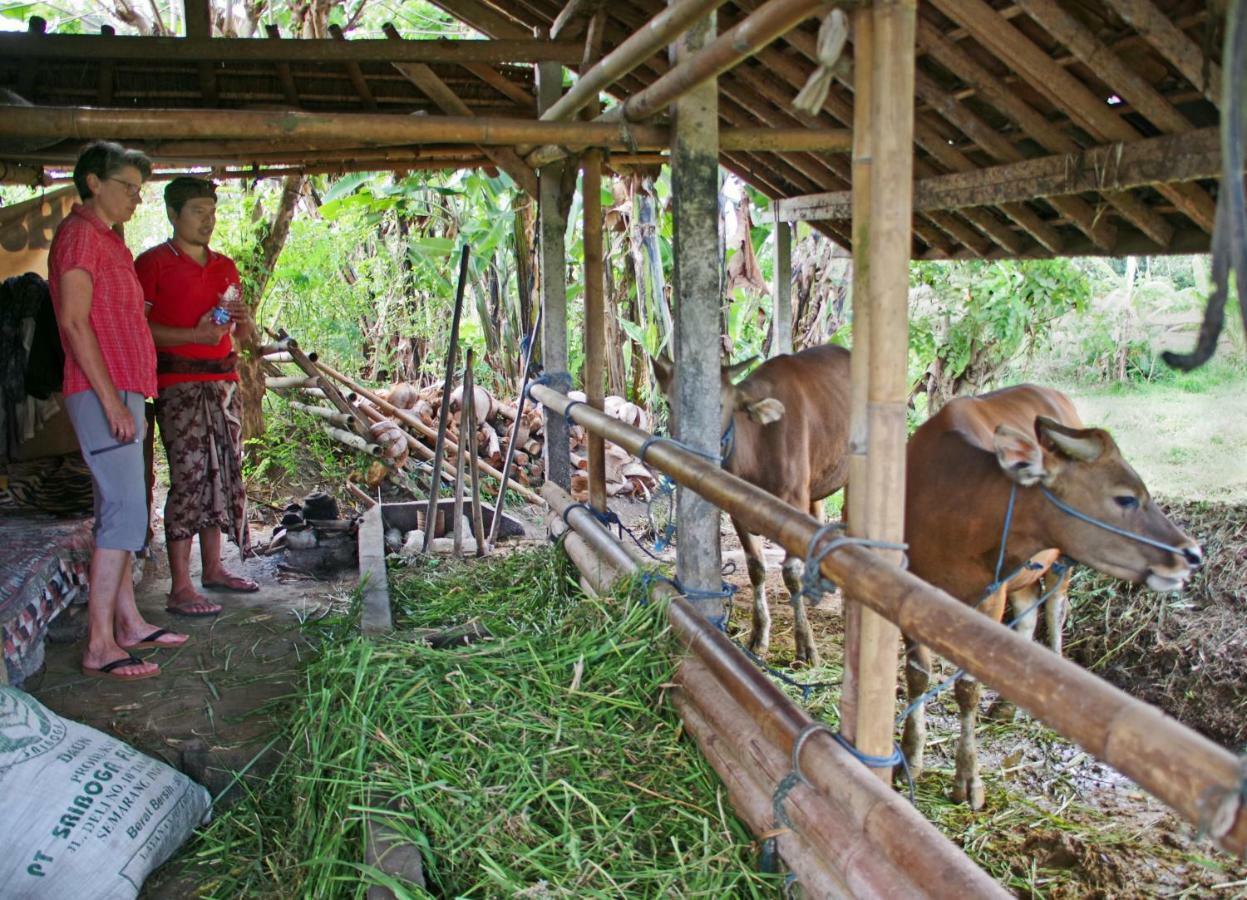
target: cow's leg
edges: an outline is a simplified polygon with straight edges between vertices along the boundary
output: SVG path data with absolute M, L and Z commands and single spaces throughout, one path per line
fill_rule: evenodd
M 961 732 L 956 754 L 956 766 L 952 795 L 954 802 L 968 802 L 971 808 L 976 810 L 983 807 L 985 800 L 985 790 L 979 775 L 975 730 L 977 708 L 981 693 L 981 686 L 978 681 L 967 675 L 957 682 L 954 688 L 956 698 L 960 711 Z
M 741 542 L 746 559 L 747 569 L 753 593 L 752 628 L 749 644 L 749 650 L 759 656 L 765 656 L 768 650 L 771 620 L 767 604 L 766 587 L 766 568 L 761 539 L 756 535 L 750 533 L 734 518 L 733 523 Z
M 1073 567 L 1066 569 L 1045 605 L 1045 623 L 1047 630 L 1048 644 L 1052 651 L 1060 657 L 1063 653 L 1063 628 L 1067 609 L 1068 597 L 1068 591 Z
M 901 746 L 911 777 L 916 781 L 922 773 L 924 765 L 923 757 L 926 735 L 925 705 L 920 704 L 911 711 L 904 724 Z M 931 670 L 931 655 L 930 650 L 905 636 L 906 658 L 905 674 L 908 702 L 913 703 L 928 689 Z
M 796 646 L 796 660 L 812 667 L 821 666 L 821 657 L 815 643 L 811 626 L 807 614 L 802 589 L 804 566 L 802 559 L 789 553 L 784 562 L 782 570 L 785 584 L 789 592 L 794 621 L 794 635 Z
M 1031 608 L 1042 593 L 1040 581 L 1031 584 L 1009 590 L 1007 595 L 1011 618 L 1016 619 L 1012 627 L 1022 637 L 1028 640 L 1033 640 L 1040 610 Z M 1015 704 L 1002 696 L 998 696 L 988 709 L 987 716 L 991 720 L 1005 722 L 1011 721 L 1016 717 L 1017 708 Z

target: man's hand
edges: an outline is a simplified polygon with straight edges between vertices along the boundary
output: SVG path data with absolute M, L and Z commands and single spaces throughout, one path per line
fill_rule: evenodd
M 133 442 L 136 434 L 136 426 L 133 416 L 123 401 L 114 394 L 110 402 L 102 402 L 111 433 L 117 438 L 118 442 L 123 444 Z
M 219 343 L 221 339 L 231 328 L 231 324 L 217 325 L 213 319 L 213 310 L 209 308 L 199 320 L 192 330 L 192 342 L 198 344 L 209 346 L 214 346 Z

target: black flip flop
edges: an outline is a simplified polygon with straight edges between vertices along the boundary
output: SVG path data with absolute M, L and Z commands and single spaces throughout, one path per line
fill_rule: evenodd
M 137 657 L 130 655 L 111 662 L 97 669 L 93 669 L 83 665 L 81 669 L 83 675 L 94 678 L 127 682 L 147 679 L 159 675 L 161 670 L 135 675 L 113 674 L 115 670 L 123 667 L 144 665 L 144 661 Z
M 172 649 L 183 646 L 188 641 L 184 641 L 175 644 L 159 642 L 159 638 L 166 635 L 174 634 L 174 632 L 164 628 L 159 628 L 154 631 L 145 637 L 139 642 L 129 647 L 123 647 L 123 649 L 131 650 L 146 649 Z

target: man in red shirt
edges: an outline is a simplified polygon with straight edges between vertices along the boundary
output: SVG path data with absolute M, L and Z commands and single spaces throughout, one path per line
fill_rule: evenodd
M 180 176 L 166 186 L 165 202 L 174 237 L 140 255 L 135 266 L 149 307 L 148 324 L 157 349 L 157 418 L 169 465 L 170 489 L 165 508 L 165 531 L 172 581 L 167 610 L 185 616 L 214 616 L 223 609 L 197 592 L 190 578 L 191 541 L 198 534 L 202 564 L 201 584 L 204 589 L 249 593 L 259 590 L 255 581 L 226 571 L 221 560 L 222 531 L 244 550 L 248 542 L 241 460 L 241 409 L 233 334 L 245 339 L 252 327 L 234 261 L 208 247 L 215 226 L 216 194 L 211 181 Z
M 74 167 L 74 182 L 83 201 L 59 226 L 49 251 L 49 285 L 65 352 L 63 391 L 65 405 L 93 479 L 95 506 L 95 542 L 90 569 L 88 641 L 82 660 L 83 674 L 127 682 L 159 675 L 160 667 L 129 652 L 141 648 L 175 647 L 185 642 L 188 636 L 153 627 L 143 619 L 134 601 L 131 555 L 145 546 L 148 524 L 142 440 L 145 427 L 144 398 L 156 394 L 155 348 L 144 324 L 143 295 L 129 250 L 113 226 L 129 221 L 141 199 L 142 185 L 152 169 L 145 155 L 106 141 L 87 145 Z

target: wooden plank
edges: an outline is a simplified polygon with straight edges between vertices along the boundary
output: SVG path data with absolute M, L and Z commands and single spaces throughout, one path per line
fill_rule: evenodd
M 1190 133 L 1097 147 L 1076 155 L 1054 155 L 998 166 L 919 179 L 915 184 L 914 203 L 915 210 L 957 210 L 974 206 L 987 206 L 1094 191 L 1121 190 L 1150 186 L 1159 178 L 1190 181 L 1217 177 L 1220 173 L 1219 131 L 1215 128 L 1198 129 Z M 782 199 L 776 203 L 780 217 L 787 221 L 835 220 L 850 218 L 851 192 L 840 191 Z
M 792 328 L 792 247 L 793 227 L 789 223 L 776 218 L 774 222 L 774 257 L 772 299 L 772 339 L 769 356 L 793 353 Z
M 210 0 L 184 0 L 183 4 L 186 32 L 187 38 L 204 39 L 212 38 L 212 23 L 211 4 Z
M 944 14 L 965 26 L 976 40 L 1022 76 L 1029 84 L 1070 116 L 1072 121 L 1098 140 L 1127 142 L 1140 139 L 1140 132 L 1117 114 L 1080 81 L 1055 62 L 1046 52 L 982 0 L 930 0 Z M 1210 231 L 1216 205 L 1199 186 L 1161 184 L 1155 188 L 1181 211 L 1202 227 L 1206 223 Z
M 531 31 L 520 23 L 479 0 L 430 0 L 431 3 L 477 31 L 494 39 L 505 39 L 522 40 L 531 38 Z
M 385 560 L 384 530 L 381 505 L 374 505 L 365 512 L 357 536 L 358 546 L 360 582 L 362 589 L 361 632 L 367 636 L 388 633 L 393 628 Z
M 578 64 L 583 49 L 579 42 L 529 39 L 473 40 L 449 40 L 445 39 L 406 41 L 399 48 L 387 40 L 374 39 L 339 42 L 329 39 L 307 39 L 289 40 L 221 38 L 199 39 L 175 37 L 78 35 L 60 34 L 34 36 L 17 33 L 0 33 L 0 57 L 28 60 L 111 59 L 119 61 L 168 62 L 216 62 L 281 61 L 306 65 L 340 65 L 351 61 L 359 63 L 419 62 L 428 63 L 532 63 L 546 61 Z
M 1206 58 L 1196 43 L 1150 0 L 1107 0 L 1107 5 L 1113 9 L 1213 104 L 1221 105 L 1221 66 Z
M 584 154 L 582 161 L 582 190 L 584 273 L 584 347 L 585 356 L 584 387 L 588 403 L 595 409 L 603 409 L 605 395 L 604 378 L 606 346 L 605 313 L 605 284 L 601 164 L 601 151 L 591 150 Z M 607 500 L 605 462 L 605 443 L 601 436 L 590 434 L 588 438 L 589 500 L 594 509 L 605 513 Z

